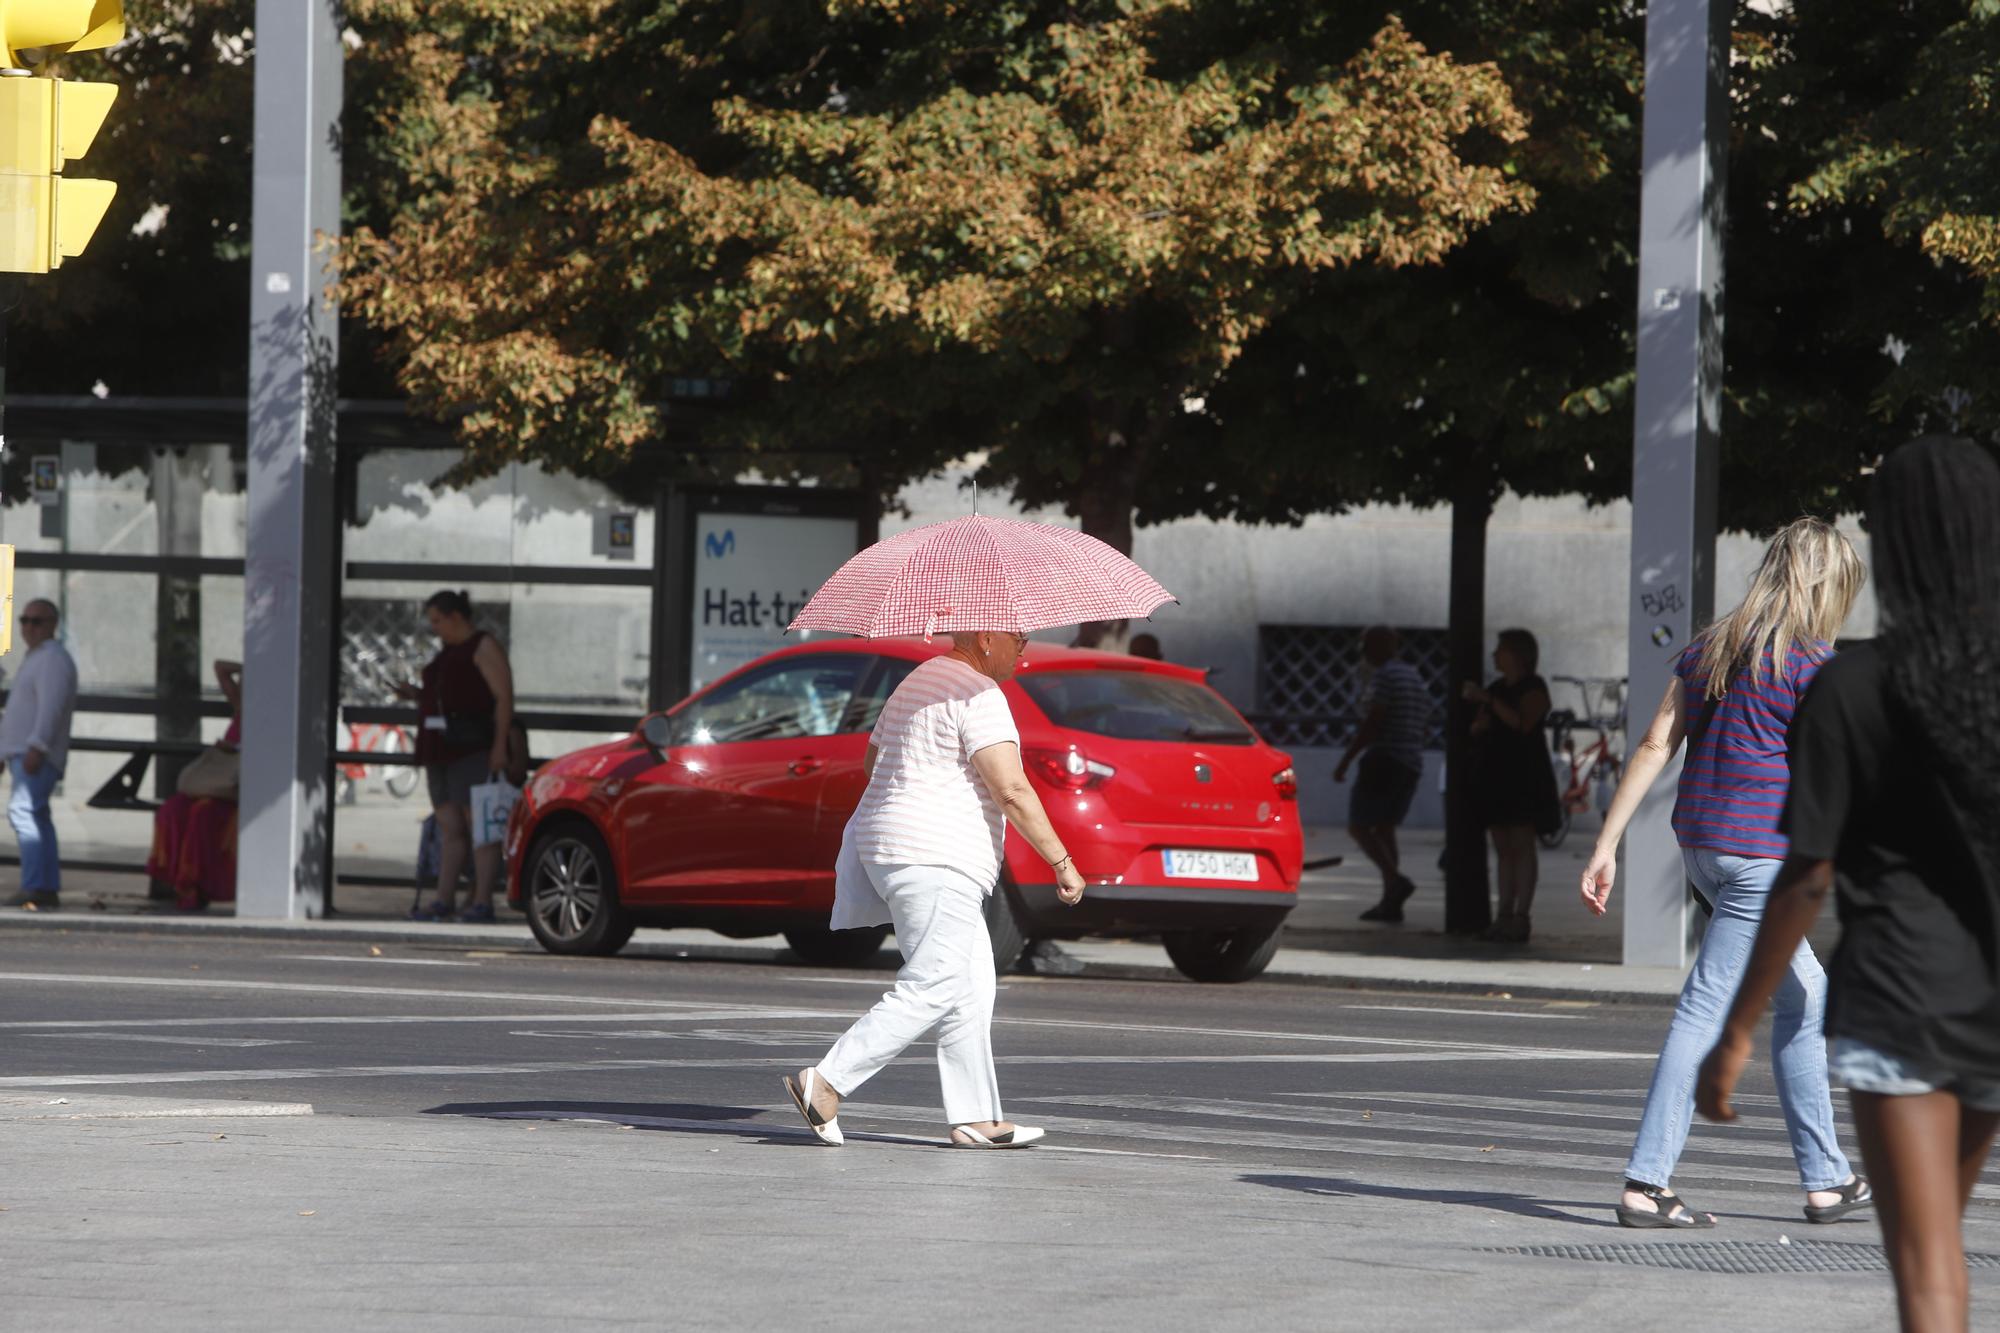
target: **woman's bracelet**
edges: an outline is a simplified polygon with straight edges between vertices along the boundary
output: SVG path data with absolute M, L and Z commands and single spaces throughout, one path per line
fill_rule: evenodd
M 1066 863 L 1070 863 L 1074 860 L 1071 855 L 1067 853 L 1056 861 L 1051 863 L 1051 868 L 1060 872 L 1061 867 Z

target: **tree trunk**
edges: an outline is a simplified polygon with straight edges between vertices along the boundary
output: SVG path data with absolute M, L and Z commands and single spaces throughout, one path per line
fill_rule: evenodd
M 1115 469 L 1106 467 L 1096 475 L 1087 475 L 1083 483 L 1085 489 L 1075 504 L 1081 530 L 1129 557 L 1134 543 L 1134 488 L 1129 474 L 1108 476 Z M 1075 645 L 1107 651 L 1125 651 L 1130 635 L 1130 620 L 1121 619 L 1083 623 L 1078 628 Z
M 1483 682 L 1487 676 L 1484 626 L 1487 528 L 1492 509 L 1491 491 L 1483 474 L 1468 481 L 1453 499 L 1449 589 L 1448 654 L 1451 672 L 1446 747 L 1445 930 L 1452 934 L 1478 933 L 1491 925 L 1486 837 L 1478 801 L 1470 728 L 1476 709 L 1461 697 L 1460 688 L 1466 681 Z

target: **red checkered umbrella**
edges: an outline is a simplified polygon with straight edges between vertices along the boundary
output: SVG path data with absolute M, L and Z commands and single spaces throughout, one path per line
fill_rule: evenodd
M 1073 529 L 1025 521 L 974 515 L 913 529 L 880 541 L 847 561 L 815 594 L 791 624 L 788 630 L 825 630 L 871 637 L 1000 630 L 1024 635 L 1043 628 L 1094 621 L 1145 617 L 1173 597 L 1137 565 L 1103 542 Z

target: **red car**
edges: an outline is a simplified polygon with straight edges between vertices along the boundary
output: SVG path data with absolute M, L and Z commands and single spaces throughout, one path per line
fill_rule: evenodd
M 918 663 L 949 650 L 949 640 L 828 640 L 788 647 L 763 657 L 645 722 L 631 738 L 578 751 L 546 764 L 530 779 L 508 834 L 508 902 L 525 913 L 544 948 L 562 954 L 615 954 L 639 925 L 699 927 L 740 938 L 781 932 L 801 958 L 823 964 L 862 964 L 878 952 L 887 929 L 828 930 L 835 858 L 844 825 L 861 797 L 867 737 L 888 697 Z M 1303 852 L 1294 775 L 1288 755 L 1273 748 L 1194 669 L 1122 655 L 1033 644 L 1015 677 L 1004 686 L 1021 735 L 1025 766 L 1090 887 L 1080 907 L 1062 907 L 1047 863 L 1010 830 L 1002 880 L 987 909 L 998 966 L 1011 968 L 1029 939 L 1159 935 L 1180 971 L 1200 981 L 1239 981 L 1261 973 L 1275 952 L 1282 923 L 1296 904 Z

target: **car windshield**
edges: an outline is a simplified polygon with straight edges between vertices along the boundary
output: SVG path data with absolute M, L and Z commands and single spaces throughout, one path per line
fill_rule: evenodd
M 1206 686 L 1176 677 L 1142 671 L 1094 670 L 1069 672 L 1034 672 L 1018 677 L 1021 687 L 1056 726 L 1122 740 L 1200 742 L 1239 745 L 1253 744 L 1258 737 L 1222 699 Z

